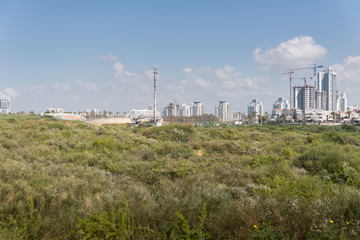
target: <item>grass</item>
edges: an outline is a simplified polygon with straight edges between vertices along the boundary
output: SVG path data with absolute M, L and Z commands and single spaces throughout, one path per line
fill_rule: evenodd
M 0 117 L 0 239 L 358 239 L 360 232 L 360 149 L 359 126 L 339 126 L 329 127 L 317 126 L 271 125 L 240 127 L 231 126 L 207 127 L 195 127 L 187 125 L 173 124 L 161 127 L 130 127 L 111 125 L 97 127 L 78 122 L 70 122 L 30 115 L 6 115 Z

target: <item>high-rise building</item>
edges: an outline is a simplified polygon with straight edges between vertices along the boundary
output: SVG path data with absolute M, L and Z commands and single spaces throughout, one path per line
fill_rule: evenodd
M 258 99 L 253 99 L 248 105 L 248 115 L 254 115 L 255 113 L 255 116 L 260 115 L 262 116 L 263 114 L 263 106 L 262 102 L 257 100 Z
M 326 103 L 327 95 L 325 91 L 320 90 L 316 90 L 315 93 L 315 108 L 319 110 L 326 110 Z
M 219 120 L 219 121 L 223 122 L 227 122 L 231 121 L 231 110 L 230 103 L 225 101 L 219 101 L 215 106 L 215 115 Z
M 315 109 L 315 88 L 314 86 L 306 85 L 304 86 L 297 86 L 293 87 L 294 95 L 293 93 L 294 99 L 293 104 L 294 102 L 294 108 L 299 108 L 303 110 L 304 112 L 308 110 L 309 109 Z
M 10 113 L 10 98 L 7 96 L 0 93 L 0 113 L 2 114 L 6 114 Z
M 346 93 L 341 93 L 340 91 L 336 91 L 336 104 L 337 102 L 336 107 L 337 105 L 336 109 L 337 111 L 341 111 L 343 112 L 347 111 L 347 100 Z
M 179 116 L 183 116 L 187 117 L 191 116 L 191 109 L 189 105 L 185 104 L 180 104 L 179 109 Z
M 273 109 L 288 109 L 290 106 L 288 101 L 284 99 L 286 98 L 282 97 L 279 97 L 277 101 L 275 101 L 275 103 L 273 105 Z
M 204 104 L 200 102 L 193 102 L 191 105 L 191 116 L 204 115 Z
M 163 114 L 161 114 L 165 117 L 179 116 L 179 113 L 180 109 L 179 104 L 170 103 L 166 105 L 163 109 Z
M 316 86 L 316 90 L 326 91 L 326 105 L 325 110 L 330 111 L 336 111 L 336 73 L 332 71 L 333 70 L 329 67 L 318 73 L 317 83 Z

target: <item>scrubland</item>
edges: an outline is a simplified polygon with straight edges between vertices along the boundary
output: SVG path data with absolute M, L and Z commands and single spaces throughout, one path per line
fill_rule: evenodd
M 32 115 L 8 115 L 0 117 L 0 239 L 360 239 L 360 127 L 348 125 L 332 127 L 309 126 L 270 125 L 239 127 L 232 126 L 216 127 L 195 127 L 183 124 L 172 124 L 160 127 L 145 126 L 135 127 L 110 125 L 97 127 L 78 122 L 69 122 Z

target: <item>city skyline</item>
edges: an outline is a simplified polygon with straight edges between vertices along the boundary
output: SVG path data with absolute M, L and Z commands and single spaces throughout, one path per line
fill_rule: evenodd
M 120 3 L 113 1 L 105 3 L 48 2 L 44 1 L 1 1 L 0 6 L 0 62 L 0 92 L 11 97 L 11 112 L 32 111 L 40 112 L 47 107 L 59 107 L 73 111 L 92 109 L 123 112 L 132 109 L 143 109 L 152 103 L 152 66 L 157 65 L 159 69 L 158 90 L 158 105 L 163 106 L 175 97 L 187 102 L 202 101 L 206 112 L 212 113 L 214 104 L 223 98 L 229 101 L 233 110 L 245 112 L 249 101 L 256 98 L 264 103 L 264 111 L 270 112 L 274 101 L 281 95 L 289 100 L 289 78 L 280 74 L 292 68 L 311 67 L 314 63 L 333 68 L 337 75 L 337 90 L 347 93 L 348 105 L 360 104 L 358 77 L 360 73 L 360 33 L 354 30 L 360 27 L 360 19 L 355 11 L 360 5 L 357 1 L 326 1 L 291 3 L 284 1 L 273 3 L 262 1 L 247 3 L 232 1 L 221 3 L 213 1 L 202 2 L 168 3 L 164 1 L 131 3 Z M 294 86 L 302 81 L 301 77 L 309 77 L 313 74 L 311 70 L 294 74 Z M 320 18 L 318 12 L 336 11 L 336 19 Z

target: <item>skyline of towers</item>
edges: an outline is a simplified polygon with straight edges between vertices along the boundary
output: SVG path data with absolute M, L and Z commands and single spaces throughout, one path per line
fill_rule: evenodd
M 330 67 L 323 69 L 323 70 L 317 74 L 317 79 L 314 86 L 306 84 L 306 83 L 302 86 L 297 86 L 293 87 L 293 107 L 302 109 L 303 111 L 318 110 L 335 111 L 340 110 L 338 106 L 340 106 L 337 101 L 340 101 L 337 96 L 336 83 L 336 74 Z

